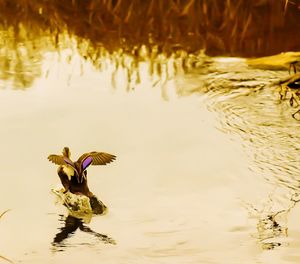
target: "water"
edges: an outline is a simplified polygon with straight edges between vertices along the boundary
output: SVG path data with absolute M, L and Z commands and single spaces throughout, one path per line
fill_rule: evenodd
M 299 263 L 297 252 L 299 243 L 297 221 L 299 210 L 296 200 L 299 189 L 298 177 L 299 123 L 290 116 L 294 110 L 285 102 L 278 102 L 278 92 L 272 82 L 287 76 L 288 72 L 278 71 L 256 70 L 248 67 L 244 60 L 213 59 L 207 66 L 185 73 L 172 74 L 163 80 L 149 76 L 146 62 L 140 65 L 140 80 L 128 86 L 127 72 L 122 69 L 115 71 L 109 66 L 101 71 L 95 69 L 76 54 L 72 54 L 71 61 L 67 50 L 59 56 L 54 52 L 46 53 L 34 80 L 28 89 L 19 91 L 19 82 L 3 82 L 4 89 L 0 92 L 0 118 L 2 126 L 0 132 L 1 182 L 0 205 L 1 211 L 11 209 L 0 220 L 0 255 L 16 263 L 83 263 L 165 263 L 275 263 Z M 69 146 L 74 159 L 85 152 L 96 150 L 115 154 L 118 160 L 106 166 L 89 168 L 89 187 L 109 208 L 108 214 L 92 218 L 89 223 L 70 217 L 64 207 L 55 204 L 55 198 L 50 189 L 60 185 L 55 166 L 46 160 L 49 154 L 60 153 L 64 146 Z

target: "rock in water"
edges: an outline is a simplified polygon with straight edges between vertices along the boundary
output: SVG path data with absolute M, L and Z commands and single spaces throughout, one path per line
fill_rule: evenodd
M 92 212 L 95 214 L 103 214 L 107 211 L 107 207 L 94 195 L 90 198 L 89 197 L 90 203 L 90 205 L 92 209 Z
M 107 209 L 107 208 L 94 194 L 94 196 L 90 198 L 84 195 L 76 194 L 74 194 L 68 191 L 64 193 L 64 189 L 52 189 L 52 192 L 58 197 L 60 202 L 67 207 L 69 211 L 72 215 L 76 215 L 78 216 L 82 215 L 95 214 L 97 215 L 106 213 Z

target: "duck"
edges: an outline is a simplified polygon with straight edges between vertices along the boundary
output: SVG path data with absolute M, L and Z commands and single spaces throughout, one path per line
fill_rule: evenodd
M 48 156 L 48 160 L 53 163 L 59 166 L 57 172 L 63 186 L 65 190 L 65 193 L 69 191 L 74 194 L 83 195 L 89 197 L 92 202 L 95 198 L 94 194 L 90 191 L 87 182 L 87 168 L 91 165 L 105 165 L 112 162 L 116 159 L 116 156 L 105 152 L 98 152 L 94 151 L 82 154 L 75 162 L 71 160 L 71 153 L 69 147 L 64 147 L 61 155 L 52 154 Z

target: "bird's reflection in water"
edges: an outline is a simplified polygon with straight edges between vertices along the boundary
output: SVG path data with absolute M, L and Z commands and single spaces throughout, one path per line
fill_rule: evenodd
M 73 234 L 74 234 L 77 229 L 78 229 L 95 237 L 100 241 L 106 244 L 116 244 L 115 240 L 108 236 L 100 233 L 96 232 L 89 227 L 85 225 L 83 219 L 77 218 L 73 216 L 69 215 L 66 218 L 64 215 L 60 215 L 60 221 L 64 222 L 64 226 L 58 229 L 61 231 L 56 234 L 52 243 L 56 250 L 61 251 L 63 247 L 66 247 L 63 243 L 65 239 L 66 239 Z

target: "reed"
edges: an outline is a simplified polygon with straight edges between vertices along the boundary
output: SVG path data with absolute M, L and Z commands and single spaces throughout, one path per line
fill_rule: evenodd
M 0 220 L 3 216 L 4 215 L 9 211 L 11 211 L 9 209 L 0 214 Z
M 15 263 L 9 259 L 4 257 L 0 255 L 0 260 L 2 260 L 8 263 Z
M 9 263 L 15 263 L 9 259 L 5 257 L 0 255 L 0 260 L 2 260 Z M 8 210 L 4 211 L 4 212 L 0 214 L 0 220 L 6 213 L 10 210 Z

